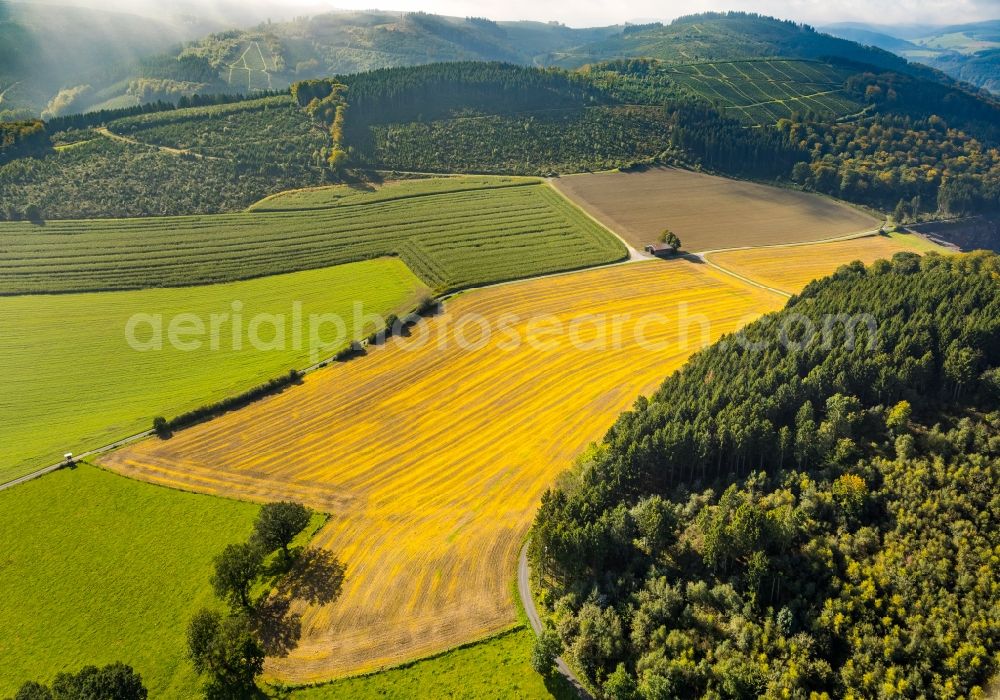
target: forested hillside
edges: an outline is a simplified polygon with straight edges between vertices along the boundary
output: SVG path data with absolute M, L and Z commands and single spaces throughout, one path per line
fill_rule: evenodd
M 145 143 L 187 150 L 204 156 L 235 161 L 245 164 L 280 166 L 290 169 L 311 167 L 317 158 L 309 158 L 327 145 L 327 136 L 324 129 L 309 118 L 287 94 L 218 105 L 167 111 L 115 120 L 110 126 L 115 132 Z
M 695 15 L 663 25 L 630 26 L 608 45 L 607 55 L 638 53 L 643 56 L 596 62 L 574 71 L 518 65 L 548 37 L 568 41 L 586 36 L 558 26 L 451 19 L 422 14 L 338 13 L 218 35 L 173 54 L 142 58 L 129 90 L 155 101 L 147 106 L 48 119 L 47 133 L 15 146 L 9 128 L 2 160 L 33 156 L 41 161 L 2 164 L 4 193 L 17 211 L 40 205 L 43 216 L 120 216 L 135 213 L 203 213 L 235 210 L 280 188 L 369 176 L 371 170 L 550 175 L 663 163 L 800 186 L 891 213 L 897 223 L 995 212 L 1000 206 L 1000 103 L 968 91 L 937 72 L 910 65 L 897 56 L 817 33 L 809 27 L 744 13 Z M 356 47 L 396 47 L 399 62 L 425 65 L 385 67 L 293 82 L 291 100 L 276 86 L 300 76 L 319 74 L 340 64 L 305 63 L 291 71 L 293 37 L 318 36 L 324 32 L 347 32 Z M 137 194 L 121 180 L 136 176 L 137 154 L 144 151 L 167 183 L 184 177 L 185 166 L 210 175 L 211 191 L 194 179 Z M 480 58 L 485 55 L 507 57 L 509 62 L 471 60 L 426 63 L 433 58 Z M 440 40 L 469 52 L 436 50 Z M 97 143 L 117 135 L 138 143 Z M 168 154 L 201 162 L 167 162 Z M 251 96 L 214 94 L 239 89 Z M 237 178 L 223 187 L 221 177 Z
M 598 63 L 578 72 L 530 69 L 503 64 L 464 63 L 390 69 L 337 78 L 346 84 L 345 142 L 353 164 L 410 170 L 548 174 L 661 162 L 700 167 L 725 174 L 791 181 L 808 188 L 898 214 L 897 221 L 975 213 L 995 209 L 1000 189 L 1000 164 L 996 148 L 1000 143 L 1000 106 L 944 84 L 897 73 L 881 73 L 815 62 L 765 61 L 677 67 L 647 58 Z M 754 90 L 771 90 L 771 100 L 751 96 Z M 763 128 L 746 130 L 748 121 Z
M 10 160 L 31 155 L 37 155 L 45 153 L 50 148 L 50 142 L 43 123 L 36 120 L 19 122 L 0 122 L 0 165 Z
M 0 0 L 0 122 L 6 115 L 38 117 L 43 110 L 52 115 L 79 110 L 101 101 L 101 90 L 127 79 L 135 62 L 144 55 L 165 50 L 174 44 L 191 37 L 185 28 L 135 16 L 74 7 Z
M 109 107 L 160 99 L 176 101 L 182 96 L 202 93 L 284 89 L 295 81 L 390 67 L 420 65 L 434 62 L 481 61 L 502 61 L 525 65 L 545 63 L 544 54 L 554 49 L 582 44 L 615 33 L 615 28 L 572 29 L 562 25 L 533 22 L 494 22 L 486 19 L 448 17 L 418 12 L 386 12 L 376 11 L 341 11 L 215 33 L 164 53 L 144 57 L 134 65 L 126 81 L 117 86 L 118 95 Z
M 66 141 L 41 157 L 19 158 L 5 164 L 0 156 L 0 220 L 26 218 L 29 210 L 37 211 L 38 218 L 53 219 L 159 216 L 188 213 L 212 213 L 242 210 L 262 197 L 290 188 L 328 182 L 327 174 L 320 169 L 236 162 L 231 160 L 178 155 L 160 152 L 152 147 L 115 141 L 89 130 L 58 133 L 56 138 Z
M 800 59 L 838 60 L 916 75 L 921 77 L 943 79 L 944 75 L 922 65 L 910 62 L 890 52 L 838 38 L 817 31 L 810 26 L 747 12 L 708 12 L 678 18 L 666 25 L 658 23 L 628 27 L 622 32 L 606 39 L 559 54 L 555 64 L 570 68 L 601 60 L 634 57 L 654 58 L 673 63 L 689 63 L 743 60 L 750 58 L 777 57 Z
M 949 258 L 900 254 L 867 268 L 855 263 L 808 287 L 786 307 L 695 356 L 650 398 L 641 398 L 544 498 L 533 529 L 531 552 L 543 602 L 565 653 L 610 698 L 976 697 L 998 666 L 1000 616 L 1000 411 L 1000 257 L 984 254 Z M 853 344 L 844 320 L 855 317 Z
M 994 93 L 1000 93 L 1000 19 L 937 27 L 870 25 L 851 23 L 836 24 L 823 29 L 834 35 L 864 44 L 872 45 L 939 69 L 956 79 Z
M 568 72 L 556 69 L 530 69 L 504 64 L 465 63 L 394 69 L 338 78 L 347 84 L 346 143 L 355 164 L 408 170 L 489 172 L 521 174 L 554 174 L 623 167 L 664 158 L 743 175 L 777 177 L 789 171 L 796 160 L 802 158 L 783 136 L 771 130 L 748 131 L 741 120 L 726 118 L 708 104 L 649 70 L 646 62 L 628 64 L 603 66 L 588 72 Z

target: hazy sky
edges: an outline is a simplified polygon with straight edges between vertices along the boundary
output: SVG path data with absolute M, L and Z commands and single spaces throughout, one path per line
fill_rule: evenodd
M 575 26 L 591 26 L 623 23 L 627 21 L 666 20 L 685 14 L 708 10 L 747 10 L 817 24 L 845 21 L 862 21 L 886 24 L 952 24 L 1000 17 L 1000 0 L 541 0 L 240 0 L 218 0 L 227 6 L 227 17 L 237 8 L 245 7 L 253 19 L 273 13 L 275 19 L 292 14 L 310 14 L 332 9 L 370 9 L 375 6 L 385 10 L 423 11 L 456 16 L 482 16 L 501 20 L 527 19 L 548 21 L 555 20 Z M 130 0 L 45 0 L 53 4 L 79 4 L 143 14 L 160 14 L 174 7 L 190 11 L 195 7 L 206 10 L 212 6 L 212 1 Z

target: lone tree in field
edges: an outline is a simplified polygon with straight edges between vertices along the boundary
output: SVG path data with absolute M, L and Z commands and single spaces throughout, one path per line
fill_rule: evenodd
M 670 247 L 675 254 L 681 247 L 681 241 L 678 236 L 668 229 L 665 229 L 660 237 L 660 242 Z
M 233 607 L 239 606 L 246 610 L 250 609 L 250 591 L 262 568 L 265 553 L 256 542 L 229 544 L 215 560 L 215 571 L 211 579 L 211 583 L 216 594 L 221 598 L 228 601 Z
M 225 617 L 217 611 L 205 609 L 197 613 L 190 622 L 188 628 L 188 653 L 198 674 L 207 674 L 210 678 L 204 690 L 207 698 L 250 698 L 259 695 L 255 679 L 262 673 L 265 655 L 263 648 L 253 633 L 249 622 L 245 615 L 235 614 Z
M 302 505 L 294 502 L 287 501 L 266 504 L 262 507 L 254 526 L 253 539 L 269 552 L 281 548 L 283 559 L 287 562 L 289 555 L 288 547 L 294 538 L 308 526 L 311 515 L 309 509 Z
M 153 421 L 153 431 L 161 438 L 169 437 L 170 433 L 169 425 L 165 417 L 161 416 L 156 416 Z

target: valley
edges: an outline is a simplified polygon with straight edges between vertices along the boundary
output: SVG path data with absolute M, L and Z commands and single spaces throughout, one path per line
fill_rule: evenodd
M 9 598 L 0 613 L 0 696 L 24 700 L 145 700 L 153 698 L 568 698 L 981 697 L 999 669 L 996 493 L 1000 486 L 1000 266 L 995 222 L 1000 211 L 1000 101 L 930 66 L 905 60 L 902 43 L 841 39 L 799 22 L 745 12 L 707 12 L 666 22 L 585 27 L 408 12 L 344 11 L 230 27 L 224 7 L 215 18 L 161 15 L 141 31 L 129 16 L 78 8 L 52 23 L 103 27 L 56 48 L 37 22 L 56 11 L 0 0 L 0 479 L 0 581 Z M 921 50 L 972 56 L 991 51 L 986 27 L 921 34 Z M 530 595 L 540 616 L 529 625 L 522 605 Z

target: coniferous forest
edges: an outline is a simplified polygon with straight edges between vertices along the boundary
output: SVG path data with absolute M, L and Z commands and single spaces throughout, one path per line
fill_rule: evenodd
M 997 666 L 1000 623 L 1000 480 L 1000 258 L 989 253 L 955 259 L 902 253 L 866 269 L 859 262 L 809 286 L 786 307 L 695 356 L 650 398 L 641 398 L 545 497 L 534 524 L 531 555 L 552 625 L 565 654 L 610 698 L 783 697 L 976 697 Z

